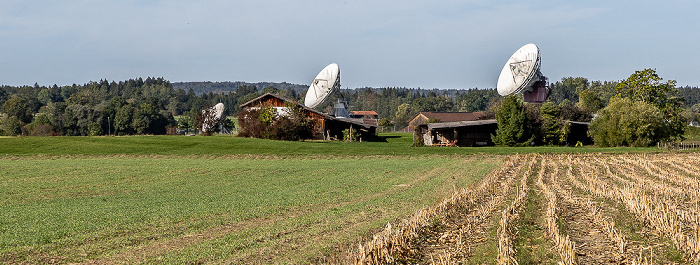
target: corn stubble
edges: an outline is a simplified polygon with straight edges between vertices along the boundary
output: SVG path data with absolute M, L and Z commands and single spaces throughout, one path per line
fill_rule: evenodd
M 662 154 L 636 154 L 614 155 L 589 154 L 575 155 L 515 155 L 506 159 L 503 166 L 487 175 L 480 184 L 472 188 L 461 188 L 435 206 L 422 209 L 395 225 L 389 224 L 369 241 L 360 244 L 347 258 L 349 264 L 469 264 L 469 249 L 474 246 L 474 239 L 485 234 L 483 229 L 478 229 L 479 224 L 488 224 L 487 220 L 500 212 L 500 220 L 491 224 L 497 226 L 497 238 L 486 238 L 481 241 L 497 242 L 498 250 L 492 254 L 495 264 L 518 264 L 516 249 L 513 242 L 518 237 L 517 222 L 524 208 L 530 203 L 536 203 L 528 198 L 528 179 L 532 177 L 536 186 L 544 197 L 547 205 L 541 205 L 545 235 L 559 257 L 558 264 L 580 264 L 578 256 L 590 254 L 576 245 L 585 244 L 571 239 L 566 228 L 559 227 L 562 205 L 583 209 L 592 222 L 591 227 L 598 229 L 604 234 L 612 253 L 625 264 L 651 264 L 654 257 L 653 249 L 635 248 L 628 249 L 631 243 L 628 236 L 618 226 L 612 216 L 595 201 L 602 199 L 615 201 L 633 215 L 636 220 L 670 241 L 685 254 L 682 262 L 700 262 L 700 174 L 700 155 L 693 153 L 666 153 Z M 435 226 L 435 220 L 448 220 L 459 214 L 463 216 L 458 232 L 441 234 L 433 243 L 447 245 L 428 255 L 421 251 L 420 238 L 425 230 Z

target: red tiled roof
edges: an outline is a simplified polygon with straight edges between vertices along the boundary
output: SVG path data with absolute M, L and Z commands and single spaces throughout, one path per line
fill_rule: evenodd
M 350 112 L 354 115 L 378 115 L 378 113 L 374 111 L 352 111 Z

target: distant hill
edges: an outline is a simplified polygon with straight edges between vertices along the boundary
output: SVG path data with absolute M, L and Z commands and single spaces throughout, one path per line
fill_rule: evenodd
M 204 82 L 173 82 L 172 85 L 174 89 L 182 89 L 185 91 L 192 89 L 194 93 L 198 96 L 211 93 L 216 94 L 227 94 L 236 91 L 236 89 L 242 86 L 254 86 L 258 91 L 262 91 L 265 88 L 271 86 L 281 90 L 293 89 L 298 94 L 304 94 L 308 88 L 308 85 L 295 84 L 284 82 L 279 83 L 273 82 L 263 82 L 251 83 L 240 81 L 212 82 L 208 80 Z

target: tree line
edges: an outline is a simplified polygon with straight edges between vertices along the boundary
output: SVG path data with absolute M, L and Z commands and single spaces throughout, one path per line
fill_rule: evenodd
M 267 93 L 274 93 L 302 103 L 307 86 L 287 83 L 202 82 L 173 83 L 161 77 L 146 77 L 116 82 L 104 80 L 93 81 L 80 85 L 75 84 L 63 86 L 41 86 L 37 84 L 24 86 L 0 86 L 0 135 L 99 135 L 164 134 L 169 129 L 195 128 L 202 110 L 219 102 L 225 105 L 224 116 L 234 116 L 240 112 L 239 105 Z M 421 111 L 446 112 L 463 112 L 484 111 L 493 113 L 494 108 L 503 98 L 493 89 L 428 89 L 397 87 L 343 89 L 316 109 L 329 113 L 336 100 L 341 97 L 351 105 L 351 110 L 375 110 L 381 118 L 381 125 L 405 126 L 409 120 Z M 566 77 L 550 84 L 549 100 L 557 109 L 557 115 L 572 118 L 580 113 L 604 108 L 617 93 L 618 81 L 591 81 L 582 77 Z M 687 120 L 697 120 L 700 109 L 700 89 L 696 87 L 678 87 L 678 97 L 683 98 L 682 113 Z
M 551 86 L 552 90 L 548 101 L 542 104 L 523 104 L 522 99 L 512 95 L 498 102 L 493 109 L 499 126 L 492 140 L 496 145 L 505 146 L 549 145 L 570 145 L 575 143 L 567 142 L 567 137 L 571 130 L 571 121 L 591 122 L 588 132 L 597 146 L 650 146 L 659 142 L 683 140 L 684 134 L 690 121 L 700 122 L 700 103 L 697 102 L 698 88 L 677 88 L 675 80 L 664 81 L 653 69 L 646 69 L 635 72 L 626 79 L 618 82 L 588 82 L 583 78 L 565 78 Z M 572 100 L 578 101 L 572 105 Z

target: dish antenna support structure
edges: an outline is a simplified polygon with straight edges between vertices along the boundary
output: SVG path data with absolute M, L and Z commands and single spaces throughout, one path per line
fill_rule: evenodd
M 340 87 L 340 71 L 339 66 L 335 63 L 331 63 L 321 70 L 313 80 L 305 96 L 305 105 L 310 108 L 314 108 L 325 102 L 332 93 L 339 93 Z M 349 116 L 347 109 L 347 101 L 339 99 L 337 105 L 336 103 L 331 114 L 336 117 L 343 117 L 348 118 Z M 342 94 L 340 94 L 341 98 Z
M 534 44 L 530 43 L 523 46 L 516 51 L 508 60 L 502 69 L 498 79 L 497 88 L 498 93 L 502 96 L 522 93 L 525 102 L 545 102 L 547 95 L 547 78 L 540 72 L 541 58 L 539 48 Z

